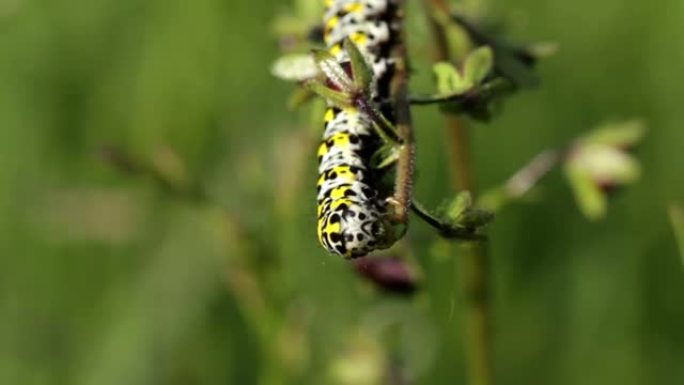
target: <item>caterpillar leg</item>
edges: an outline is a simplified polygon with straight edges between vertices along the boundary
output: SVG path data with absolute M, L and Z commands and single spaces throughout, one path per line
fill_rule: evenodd
M 394 219 L 395 223 L 397 218 L 400 218 L 404 216 L 405 208 L 403 204 L 393 197 L 389 197 L 385 199 L 385 203 L 388 209 L 388 215 L 391 220 Z
M 408 228 L 407 217 L 407 209 L 400 201 L 393 197 L 389 197 L 385 199 L 386 212 L 386 219 L 392 224 L 392 228 L 394 233 L 394 239 L 401 239 L 406 232 Z

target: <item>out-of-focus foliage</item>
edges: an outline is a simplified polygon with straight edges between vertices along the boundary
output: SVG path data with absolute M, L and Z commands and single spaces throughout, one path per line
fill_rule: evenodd
M 679 206 L 674 204 L 670 206 L 670 216 L 672 223 L 673 230 L 674 234 L 679 246 L 679 250 L 682 257 L 684 263 L 684 210 Z
M 278 384 L 377 383 L 378 379 L 414 380 L 421 385 L 463 383 L 462 308 L 455 249 L 415 219 L 402 249 L 420 276 L 418 292 L 411 299 L 383 295 L 358 277 L 349 263 L 325 254 L 315 240 L 315 151 L 321 112 L 287 112 L 285 104 L 291 87 L 268 74 L 279 49 L 269 26 L 276 16 L 288 13 L 289 1 L 0 0 L 0 384 Z M 576 208 L 560 172 L 552 173 L 533 202 L 508 205 L 488 228 L 492 258 L 498 384 L 673 384 L 684 378 L 684 277 L 667 207 L 684 199 L 684 140 L 680 104 L 684 97 L 684 53 L 676 44 L 684 38 L 684 1 L 664 0 L 657 5 L 637 0 L 522 1 L 493 3 L 495 13 L 510 15 L 512 38 L 538 38 L 559 42 L 560 52 L 540 65 L 541 87 L 506 100 L 498 120 L 471 126 L 479 185 L 495 187 L 546 146 L 566 143 L 607 118 L 642 117 L 650 129 L 637 154 L 641 162 L 641 180 L 611 196 L 603 222 L 588 222 Z M 423 108 L 414 113 L 418 148 L 416 194 L 432 208 L 449 195 L 444 141 L 436 108 Z M 408 11 L 412 57 L 427 58 L 429 31 L 418 15 L 422 8 L 412 1 Z M 412 88 L 417 92 L 430 90 L 433 75 L 427 61 L 416 60 Z M 103 161 L 103 149 L 118 149 L 135 163 Z M 130 172 L 125 165 L 144 165 L 143 172 Z
M 611 189 L 635 183 L 641 175 L 641 168 L 639 162 L 627 152 L 642 140 L 644 129 L 643 124 L 637 121 L 607 124 L 584 135 L 570 146 L 567 152 L 564 169 L 579 206 L 583 213 L 590 219 L 601 219 L 606 215 L 608 194 Z

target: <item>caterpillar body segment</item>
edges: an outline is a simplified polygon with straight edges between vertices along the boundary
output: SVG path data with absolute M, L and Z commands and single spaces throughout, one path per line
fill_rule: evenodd
M 350 167 L 356 175 L 356 170 L 365 170 L 367 166 L 366 162 L 362 162 L 363 158 L 355 156 L 355 154 L 351 154 L 347 151 L 336 148 L 331 148 L 321 156 L 321 165 L 319 165 L 319 182 L 323 176 L 328 179 L 335 178 L 338 174 L 331 171 L 338 167 Z M 361 179 L 361 176 L 357 177 Z
M 318 151 L 319 175 L 317 186 L 318 216 L 317 232 L 320 243 L 330 252 L 348 258 L 363 256 L 375 250 L 389 247 L 396 241 L 395 226 L 389 213 L 391 209 L 387 203 L 392 194 L 392 187 L 384 185 L 382 181 L 387 169 L 380 170 L 371 166 L 371 158 L 385 144 L 374 126 L 373 119 L 368 112 L 355 107 L 335 108 L 330 106 L 324 115 L 325 129 Z M 386 100 L 389 96 L 389 79 L 392 72 L 392 62 L 388 56 L 392 47 L 395 6 L 392 0 L 324 0 L 326 7 L 324 22 L 324 40 L 328 51 L 343 68 L 349 68 L 349 54 L 343 48 L 343 40 L 348 39 L 353 42 L 372 70 L 370 93 L 373 100 Z
M 345 24 L 339 23 L 329 30 L 325 31 L 324 36 L 324 40 L 326 44 L 331 46 L 342 42 L 346 38 L 350 38 L 361 50 L 364 47 L 376 47 L 380 44 L 388 42 L 390 38 L 390 30 L 388 24 L 381 21 L 377 20 L 350 24 Z
M 393 231 L 392 226 L 381 211 L 376 207 L 369 206 L 367 202 L 359 199 L 343 199 L 335 201 L 330 201 L 328 208 L 324 210 L 323 216 L 319 220 L 319 238 L 324 247 L 331 252 L 341 255 L 347 258 L 353 258 L 365 255 L 377 249 L 389 247 L 392 242 L 388 242 L 388 231 Z
M 350 14 L 358 14 L 367 19 L 374 17 L 385 17 L 389 6 L 395 3 L 395 1 L 391 0 L 324 0 L 325 8 L 325 20 L 328 20 L 334 16 Z
M 358 110 L 354 109 L 338 110 L 340 109 L 329 108 L 326 112 L 324 120 L 325 120 L 325 130 L 326 136 L 331 136 L 340 132 L 349 132 L 350 134 L 360 136 L 373 134 L 372 125 L 372 121 L 364 114 L 359 113 Z

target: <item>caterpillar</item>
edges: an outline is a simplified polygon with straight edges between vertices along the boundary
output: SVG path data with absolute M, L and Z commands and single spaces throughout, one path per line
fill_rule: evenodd
M 382 140 L 374 129 L 371 117 L 365 112 L 353 107 L 339 108 L 329 105 L 324 115 L 324 135 L 318 150 L 319 174 L 317 189 L 318 216 L 317 229 L 318 238 L 323 247 L 332 253 L 348 258 L 354 258 L 365 255 L 375 250 L 389 247 L 394 243 L 393 224 L 388 214 L 387 198 L 392 194 L 382 182 L 385 172 L 371 166 L 371 157 L 381 148 Z M 350 60 L 341 45 L 346 38 L 353 42 L 370 65 L 373 73 L 371 95 L 374 102 L 389 99 L 389 81 L 392 71 L 392 61 L 389 57 L 393 42 L 393 32 L 396 27 L 396 5 L 393 0 L 324 0 L 323 39 L 328 51 L 342 65 Z M 391 111 L 382 111 L 391 121 Z

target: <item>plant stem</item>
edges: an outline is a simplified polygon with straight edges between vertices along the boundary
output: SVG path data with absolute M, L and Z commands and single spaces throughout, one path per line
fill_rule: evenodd
M 488 274 L 489 270 L 487 250 L 482 242 L 468 242 L 461 245 L 463 254 L 461 266 L 466 308 L 465 322 L 466 326 L 466 349 L 468 364 L 468 376 L 470 385 L 490 385 L 494 383 L 493 374 L 493 356 L 491 336 L 491 316 L 488 297 Z
M 488 294 L 488 255 L 483 243 L 473 241 L 460 243 L 461 255 L 461 276 L 465 299 L 465 335 L 468 378 L 469 385 L 493 385 L 493 356 L 491 336 L 491 317 Z M 450 154 L 450 165 L 454 187 L 460 191 L 466 190 L 475 193 L 475 183 L 472 168 L 468 136 L 462 120 L 455 116 L 446 114 L 445 118 L 446 134 L 448 138 Z M 435 18 L 435 12 L 449 12 L 448 6 L 444 0 L 424 0 L 435 43 L 436 53 L 436 61 L 450 61 L 452 57 L 448 45 L 447 37 L 443 29 Z
M 528 192 L 532 187 L 536 185 L 538 181 L 548 174 L 559 162 L 561 155 L 560 151 L 553 149 L 549 149 L 537 155 L 529 162 L 506 181 L 504 187 L 507 197 L 511 199 L 515 199 L 519 198 Z
M 456 191 L 469 191 L 475 197 L 475 184 L 472 167 L 468 133 L 462 119 L 453 115 L 445 114 L 444 118 L 447 138 L 447 144 L 449 148 L 450 168 L 452 171 L 452 182 Z
M 399 204 L 400 212 L 396 213 L 396 220 L 403 223 L 407 222 L 409 208 L 411 201 L 415 151 L 411 122 L 410 105 L 408 95 L 408 62 L 406 44 L 406 33 L 402 23 L 398 40 L 394 46 L 391 55 L 396 61 L 394 73 L 391 84 L 391 98 L 394 106 L 395 116 L 395 127 L 402 141 L 397 162 L 394 194 L 394 198 Z M 399 9 L 405 9 L 405 1 L 400 1 Z
M 456 227 L 449 223 L 444 222 L 442 219 L 432 214 L 421 204 L 417 200 L 413 199 L 411 203 L 411 208 L 415 214 L 419 217 L 426 223 L 438 231 L 443 238 L 454 240 L 471 240 L 482 239 L 482 236 L 469 229 Z
M 492 94 L 511 90 L 513 86 L 510 82 L 503 81 L 499 79 L 482 85 L 464 93 L 456 94 L 421 95 L 412 95 L 410 98 L 410 104 L 417 106 L 421 106 L 438 104 L 442 103 L 461 104 L 481 98 L 485 98 Z

